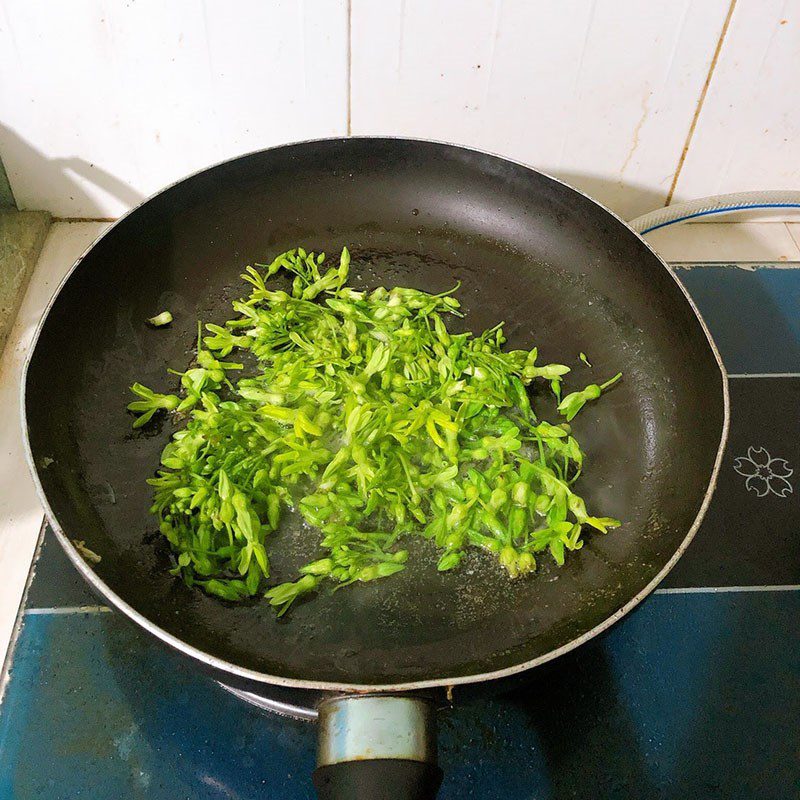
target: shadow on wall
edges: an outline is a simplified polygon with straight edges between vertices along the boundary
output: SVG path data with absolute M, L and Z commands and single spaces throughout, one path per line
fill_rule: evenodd
M 666 189 L 658 190 L 638 184 L 634 184 L 597 175 L 559 170 L 553 176 L 584 193 L 611 210 L 626 221 L 664 206 L 667 193 Z M 624 213 L 624 208 L 637 208 L 637 213 Z
M 77 157 L 51 158 L 41 152 L 9 127 L 0 123 L 0 155 L 3 159 L 18 204 L 22 209 L 29 205 L 20 198 L 29 192 L 20 191 L 21 183 L 26 182 L 29 186 L 36 187 L 39 198 L 34 205 L 43 207 L 57 217 L 111 218 L 121 215 L 125 210 L 138 204 L 144 199 L 144 195 L 119 178 L 100 167 Z M 87 189 L 86 183 L 93 185 L 113 198 L 117 207 L 114 214 L 109 213 L 108 205 Z M 20 179 L 21 174 L 27 177 L 26 181 Z
M 0 160 L 4 160 L 6 171 L 19 208 L 45 209 L 56 217 L 69 218 L 115 219 L 144 200 L 145 195 L 102 167 L 78 157 L 64 157 L 52 158 L 44 154 L 11 128 L 0 122 Z M 545 172 L 586 194 L 610 209 L 626 221 L 664 206 L 667 191 L 590 173 L 561 170 L 550 171 L 545 168 Z M 761 219 L 774 220 L 774 209 L 765 209 L 761 211 L 748 210 L 736 215 L 725 215 L 724 221 L 753 221 Z M 92 192 L 90 187 L 96 187 L 100 192 Z M 24 202 L 26 197 L 36 199 Z
M 3 159 L 18 203 L 22 207 L 43 207 L 57 217 L 115 218 L 145 199 L 143 194 L 118 177 L 99 166 L 78 157 L 51 158 L 40 151 L 11 128 L 0 123 L 0 155 Z M 666 191 L 628 183 L 608 177 L 559 169 L 553 175 L 616 211 L 625 218 L 633 215 L 624 211 L 634 208 L 641 213 L 662 207 L 666 196 Z M 101 191 L 91 191 L 94 186 Z

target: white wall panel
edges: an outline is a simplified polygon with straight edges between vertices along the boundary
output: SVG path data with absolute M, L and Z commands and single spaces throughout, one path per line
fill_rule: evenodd
M 800 0 L 738 0 L 676 188 L 675 201 L 718 193 L 763 189 L 800 189 L 800 104 L 797 99 L 800 76 Z
M 352 133 L 395 133 L 443 139 L 488 149 L 523 161 L 560 176 L 629 217 L 651 210 L 665 201 L 727 12 L 728 0 L 596 0 L 439 0 L 352 0 Z
M 51 2 L 44 0 L 4 0 L 0 5 L 0 152 L 18 203 L 25 208 L 44 208 L 61 217 L 113 217 L 167 183 L 216 161 L 280 142 L 346 133 L 348 34 L 347 0 L 206 0 L 160 0 Z
M 283 141 L 346 133 L 348 103 L 348 22 L 351 33 L 351 127 L 354 134 L 387 133 L 445 139 L 496 151 L 563 177 L 630 218 L 665 201 L 731 0 L 436 0 L 353 0 L 349 22 L 347 0 L 104 0 L 56 3 L 45 0 L 1 0 L 0 5 L 0 151 L 21 207 L 49 209 L 58 216 L 114 216 L 165 184 L 215 161 Z M 793 84 L 800 72 L 800 0 L 738 0 L 677 185 L 676 200 L 722 191 L 800 186 L 800 106 L 794 101 Z

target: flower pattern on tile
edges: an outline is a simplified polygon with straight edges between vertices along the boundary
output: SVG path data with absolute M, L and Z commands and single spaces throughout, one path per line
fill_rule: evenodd
M 793 488 L 788 479 L 794 472 L 785 459 L 779 458 L 772 458 L 767 450 L 762 447 L 757 448 L 749 447 L 746 457 L 735 458 L 734 467 L 735 471 L 746 478 L 745 484 L 748 491 L 754 491 L 758 497 L 764 497 L 771 493 L 779 497 L 785 497 L 793 492 Z

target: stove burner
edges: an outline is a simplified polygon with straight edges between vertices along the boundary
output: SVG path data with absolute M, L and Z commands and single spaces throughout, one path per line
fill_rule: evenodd
M 262 710 L 285 717 L 311 722 L 315 722 L 318 717 L 317 703 L 326 695 L 322 692 L 299 690 L 282 687 L 269 687 L 270 696 L 240 689 L 218 682 L 219 686 L 241 700 Z

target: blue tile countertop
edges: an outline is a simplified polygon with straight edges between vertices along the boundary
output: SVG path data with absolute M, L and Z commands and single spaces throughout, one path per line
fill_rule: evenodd
M 800 285 L 797 268 L 749 266 L 743 269 L 728 265 L 677 269 L 677 274 L 691 294 L 718 343 L 724 362 L 730 374 L 755 373 L 800 373 Z
M 800 798 L 800 506 L 797 486 L 800 463 L 800 269 L 769 267 L 743 269 L 728 265 L 677 269 L 712 330 L 731 375 L 732 427 L 718 488 L 699 534 L 661 588 L 606 635 L 535 671 L 512 692 L 455 706 L 440 715 L 440 761 L 446 775 L 439 797 L 556 800 L 568 798 L 663 800 L 674 798 Z M 124 619 L 92 604 L 96 603 L 47 531 L 27 598 L 9 683 L 0 710 L 0 800 L 65 799 L 241 800 L 310 798 L 316 732 L 311 724 L 271 716 L 244 704 L 160 648 Z

